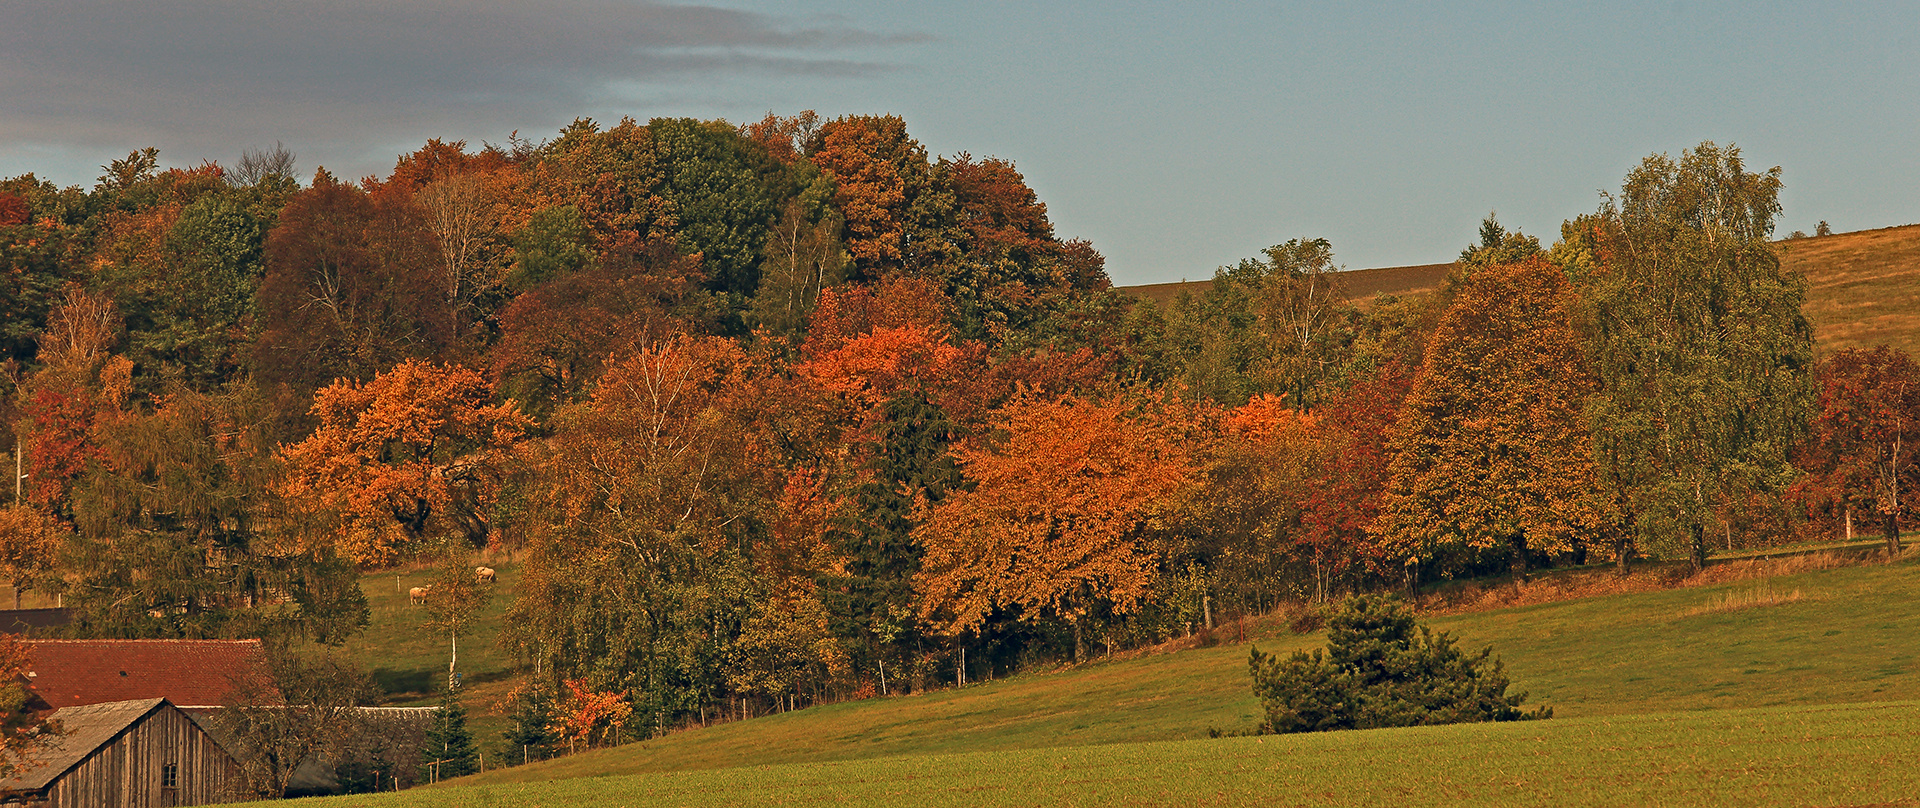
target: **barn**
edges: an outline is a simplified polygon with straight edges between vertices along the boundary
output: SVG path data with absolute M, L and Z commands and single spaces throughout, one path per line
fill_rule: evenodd
M 192 718 L 162 697 L 65 707 L 52 713 L 64 733 L 34 756 L 39 764 L 0 784 L 0 802 L 50 808 L 153 808 L 231 802 L 249 798 L 236 761 Z

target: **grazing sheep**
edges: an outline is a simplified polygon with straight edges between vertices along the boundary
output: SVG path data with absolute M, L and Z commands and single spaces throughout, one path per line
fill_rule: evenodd
M 410 602 L 414 605 L 419 605 L 425 603 L 428 598 L 430 593 L 431 585 L 414 587 L 409 590 Z
M 488 584 L 492 584 L 495 580 L 495 569 L 488 567 L 482 566 L 476 568 L 476 574 L 478 582 Z

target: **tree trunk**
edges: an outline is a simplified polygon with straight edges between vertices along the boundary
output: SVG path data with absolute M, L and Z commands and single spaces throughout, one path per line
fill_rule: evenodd
M 1690 527 L 1691 550 L 1690 555 L 1693 571 L 1697 573 L 1703 570 L 1707 559 L 1707 548 L 1704 536 L 1704 524 L 1697 521 Z
M 1512 581 L 1517 594 L 1520 590 L 1526 576 L 1527 566 L 1527 547 L 1524 533 L 1517 533 L 1510 537 L 1511 569 Z
M 1899 535 L 1898 518 L 1895 512 L 1887 512 L 1884 518 L 1884 535 L 1889 556 L 1897 556 L 1901 551 Z
M 1071 620 L 1074 640 L 1074 654 L 1073 661 L 1077 663 L 1083 660 L 1085 656 L 1085 646 L 1080 618 L 1076 618 Z

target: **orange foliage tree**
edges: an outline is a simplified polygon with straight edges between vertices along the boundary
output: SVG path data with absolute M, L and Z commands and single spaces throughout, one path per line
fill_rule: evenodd
M 1485 267 L 1470 275 L 1441 319 L 1395 430 L 1387 489 L 1378 530 L 1403 558 L 1425 560 L 1445 551 L 1472 552 L 1507 547 L 1516 584 L 1524 573 L 1529 551 L 1567 551 L 1580 531 L 1594 524 L 1594 460 L 1581 409 L 1596 385 L 1571 320 L 1572 300 L 1563 271 L 1541 258 Z
M 1881 346 L 1871 349 L 1846 349 L 1824 359 L 1816 369 L 1820 408 L 1797 459 L 1806 476 L 1795 485 L 1795 492 L 1808 503 L 1838 505 L 1850 520 L 1853 510 L 1878 515 L 1889 554 L 1899 553 L 1900 519 L 1918 510 L 1913 492 L 1920 475 L 1920 365 L 1900 350 Z
M 1017 610 L 1024 619 L 1057 618 L 1070 624 L 1075 636 L 1075 659 L 1085 657 L 1084 621 L 1102 607 L 1123 615 L 1135 609 L 1153 581 L 1158 563 L 1154 552 L 1141 538 L 1141 531 L 1165 500 L 1189 482 L 1193 472 L 1187 450 L 1149 420 L 1127 416 L 1126 406 L 1066 396 L 1047 400 L 1019 399 L 996 413 L 1006 436 L 995 443 L 958 449 L 955 453 L 973 489 L 954 492 L 922 517 L 913 537 L 926 548 L 917 583 L 922 618 L 950 637 L 978 627 L 998 609 Z
M 746 354 L 731 340 L 682 336 L 642 345 L 610 363 L 588 400 L 556 411 L 553 439 L 528 445 L 530 529 L 528 554 L 513 611 L 513 642 L 551 662 L 556 672 L 629 692 L 641 711 L 642 732 L 664 718 L 695 713 L 716 698 L 726 679 L 720 667 L 741 624 L 749 621 L 769 585 L 756 568 L 756 542 L 766 538 L 769 491 L 793 481 L 791 524 L 777 524 L 773 543 L 788 542 L 795 557 L 807 557 L 815 520 L 806 517 L 808 482 L 770 473 L 755 417 L 768 403 Z
M 335 530 L 335 541 L 342 554 L 365 566 L 391 563 L 402 552 L 419 549 L 430 539 L 459 536 L 477 548 L 485 545 L 490 528 L 489 508 L 497 493 L 507 454 L 529 423 L 512 404 L 491 404 L 489 389 L 480 374 L 467 368 L 408 360 L 364 383 L 342 380 L 317 392 L 311 412 L 320 425 L 310 437 L 281 451 L 289 470 L 282 491 L 295 511 Z
M 953 244 L 942 234 L 944 219 L 951 218 L 952 194 L 940 188 L 924 148 L 908 135 L 904 121 L 896 116 L 847 116 L 824 124 L 811 139 L 808 155 L 835 183 L 834 205 L 845 219 L 846 245 L 862 279 L 874 280 L 900 270 L 917 271 L 944 263 L 952 257 Z

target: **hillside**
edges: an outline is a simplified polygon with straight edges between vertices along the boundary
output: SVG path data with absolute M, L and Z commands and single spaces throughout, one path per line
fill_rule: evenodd
M 1823 353 L 1846 347 L 1868 347 L 1884 344 L 1920 355 L 1920 224 L 1776 242 L 1784 266 L 1803 272 L 1809 283 L 1804 313 L 1815 328 L 1817 348 Z M 1350 298 L 1363 305 L 1377 295 L 1418 296 L 1435 290 L 1444 279 L 1450 264 L 1425 265 L 1355 270 L 1340 273 Z M 1183 292 L 1202 293 L 1212 284 L 1210 280 L 1122 287 L 1122 291 L 1164 304 Z
M 1256 777 L 1221 804 L 1239 804 L 1278 788 L 1313 795 L 1308 804 L 1390 804 L 1394 794 L 1501 798 L 1501 804 L 1552 804 L 1599 781 L 1696 797 L 1660 801 L 1672 804 L 1732 804 L 1705 783 L 1757 783 L 1775 790 L 1747 791 L 1741 804 L 1835 802 L 1848 793 L 1883 803 L 1920 783 L 1836 774 L 1841 770 L 1870 773 L 1887 758 L 1920 753 L 1920 611 L 1920 553 L 1900 561 L 1497 610 L 1430 620 L 1469 647 L 1493 645 L 1518 689 L 1555 708 L 1555 719 L 1539 724 L 1414 729 L 1206 741 L 1207 729 L 1251 726 L 1259 709 L 1247 686 L 1244 642 L 1039 673 L 916 696 L 845 703 L 677 733 L 661 739 L 466 778 L 457 788 L 417 790 L 380 799 L 352 798 L 321 805 L 456 805 L 495 800 L 546 805 L 699 804 L 698 794 L 759 794 L 801 801 L 855 799 L 882 805 L 901 794 L 882 787 L 904 777 L 923 782 L 938 804 L 1080 803 L 1095 771 L 1117 769 L 1112 799 L 1158 804 L 1193 803 L 1193 781 L 1167 772 L 1192 771 L 1202 779 Z M 1324 640 L 1271 627 L 1253 632 L 1264 651 L 1307 648 Z M 1322 799 L 1316 786 L 1371 780 L 1368 799 Z M 1648 769 L 1653 759 L 1678 743 L 1696 750 L 1688 759 Z M 1578 761 L 1586 774 L 1568 779 L 1563 766 Z M 1769 604 L 1724 610 L 1726 602 Z M 1499 761 L 1490 775 L 1482 756 Z
M 1842 348 L 1890 345 L 1912 354 L 1920 354 L 1920 225 L 1903 226 L 1779 242 L 1783 263 L 1804 273 L 1809 284 L 1805 314 L 1815 327 L 1817 348 L 1823 353 Z
M 1451 631 L 1468 647 L 1491 644 L 1503 658 L 1516 686 L 1563 717 L 1639 714 L 1682 710 L 1920 699 L 1920 590 L 1920 559 L 1911 553 L 1904 563 L 1803 572 L 1761 583 L 1753 580 L 1546 604 L 1432 619 L 1434 628 Z M 1204 737 L 1208 728 L 1250 727 L 1259 710 L 1247 686 L 1245 660 L 1249 643 L 1229 642 L 1217 646 L 1036 674 L 908 697 L 850 702 L 674 734 L 654 741 L 488 774 L 481 783 L 991 749 L 1054 747 Z M 1750 593 L 1764 586 L 1783 593 L 1799 590 L 1801 599 L 1771 607 L 1688 615 L 1718 599 Z M 1320 645 L 1321 635 L 1296 636 L 1276 626 L 1252 633 L 1262 650 L 1283 651 Z

